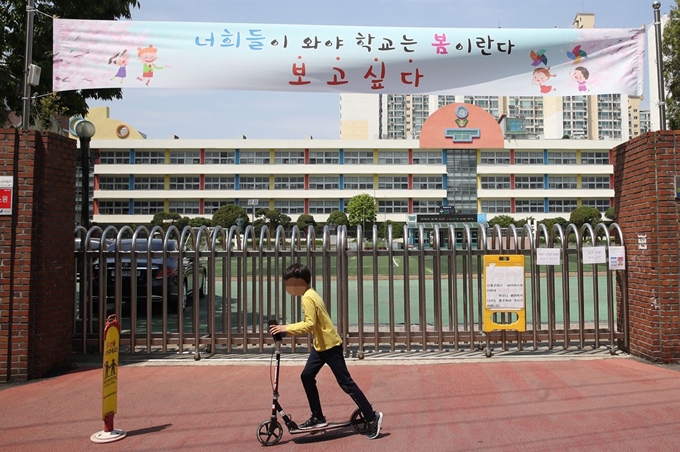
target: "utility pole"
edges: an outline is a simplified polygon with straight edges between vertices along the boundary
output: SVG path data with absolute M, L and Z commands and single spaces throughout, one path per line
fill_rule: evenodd
M 663 70 L 662 39 L 662 33 L 660 15 L 661 2 L 655 0 L 652 5 L 654 10 L 654 19 L 657 69 L 657 81 L 658 85 L 659 107 L 660 130 L 667 130 L 666 119 L 665 96 L 665 88 Z
M 29 75 L 32 58 L 33 42 L 34 10 L 35 12 L 35 0 L 28 0 L 26 8 L 27 15 L 26 24 L 25 68 L 24 69 L 22 107 L 22 130 L 28 131 L 30 126 L 30 112 L 31 86 L 29 82 Z

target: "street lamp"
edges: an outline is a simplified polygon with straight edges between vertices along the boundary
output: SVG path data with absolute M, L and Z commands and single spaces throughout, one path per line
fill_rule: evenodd
M 89 159 L 90 155 L 90 142 L 96 131 L 94 124 L 89 121 L 83 119 L 78 121 L 73 129 L 76 135 L 79 139 L 79 143 L 81 152 L 81 225 L 89 230 L 89 175 L 90 163 Z
M 257 199 L 249 199 L 247 203 L 248 206 L 252 206 L 252 221 L 254 224 L 255 220 L 255 207 L 259 204 L 259 200 Z

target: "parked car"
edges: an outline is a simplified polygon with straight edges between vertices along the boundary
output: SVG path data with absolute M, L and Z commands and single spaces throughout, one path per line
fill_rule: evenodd
M 136 281 L 137 301 L 142 305 L 146 305 L 148 277 L 146 272 L 151 271 L 151 291 L 152 303 L 163 303 L 163 272 L 165 271 L 167 284 L 168 310 L 177 311 L 180 285 L 183 286 L 181 303 L 182 309 L 186 309 L 188 301 L 193 299 L 194 290 L 198 288 L 200 298 L 205 296 L 207 285 L 207 270 L 205 264 L 205 259 L 200 259 L 196 263 L 193 253 L 185 246 L 183 250 L 183 280 L 179 282 L 179 260 L 178 255 L 168 255 L 164 263 L 164 256 L 157 253 L 163 251 L 163 239 L 151 239 L 152 258 L 150 267 L 147 261 L 148 239 L 136 239 L 136 274 L 132 276 L 132 239 L 123 239 L 120 243 L 120 267 L 118 275 L 122 280 L 121 288 L 123 301 L 130 301 L 131 296 L 132 280 Z M 112 300 L 115 296 L 116 259 L 114 255 L 109 254 L 106 258 L 106 267 L 107 299 Z M 93 300 L 97 300 L 99 296 L 100 263 L 98 259 L 93 262 L 92 283 Z M 178 244 L 177 240 L 170 240 L 168 244 L 167 252 L 178 252 Z M 106 253 L 116 251 L 116 242 L 107 245 Z M 198 265 L 198 281 L 194 281 L 194 264 Z

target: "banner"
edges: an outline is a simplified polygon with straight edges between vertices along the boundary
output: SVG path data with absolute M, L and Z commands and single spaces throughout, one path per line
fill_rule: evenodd
M 195 88 L 268 91 L 409 94 L 424 93 L 503 96 L 557 96 L 616 93 L 640 96 L 643 92 L 645 29 L 476 29 L 298 25 L 75 20 L 54 19 L 53 89 L 59 91 L 99 88 Z

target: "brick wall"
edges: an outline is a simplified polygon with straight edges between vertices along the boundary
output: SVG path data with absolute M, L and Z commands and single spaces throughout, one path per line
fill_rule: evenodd
M 627 269 L 625 276 L 617 279 L 619 294 L 626 293 L 628 301 L 629 351 L 633 354 L 650 360 L 662 362 L 680 362 L 680 290 L 679 232 L 680 216 L 675 192 L 674 177 L 680 174 L 680 157 L 676 151 L 680 145 L 680 131 L 665 131 L 645 134 L 619 146 L 614 149 L 614 168 L 616 221 L 621 227 L 626 245 Z M 617 300 L 620 324 L 624 313 L 623 297 L 619 296 Z M 646 250 L 642 244 L 646 239 Z
M 14 216 L 0 216 L 0 382 L 36 378 L 68 366 L 72 352 L 73 310 L 75 296 L 73 250 L 75 204 L 76 142 L 68 137 L 33 132 L 16 134 L 15 129 L 0 129 L 0 175 L 15 177 L 19 187 L 14 193 L 15 203 Z M 15 158 L 15 144 L 18 138 L 18 158 Z

